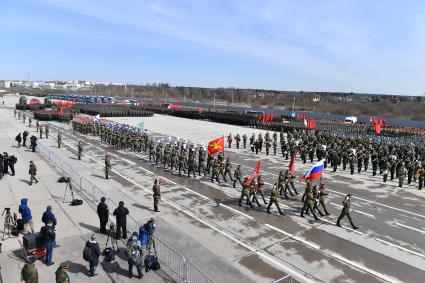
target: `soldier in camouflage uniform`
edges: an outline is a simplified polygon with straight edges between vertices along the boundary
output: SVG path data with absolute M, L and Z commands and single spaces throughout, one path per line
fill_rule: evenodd
M 278 191 L 277 184 L 275 183 L 272 188 L 269 203 L 267 209 L 267 213 L 271 214 L 270 209 L 273 203 L 274 204 L 275 204 L 281 216 L 283 213 L 280 208 L 277 199 Z

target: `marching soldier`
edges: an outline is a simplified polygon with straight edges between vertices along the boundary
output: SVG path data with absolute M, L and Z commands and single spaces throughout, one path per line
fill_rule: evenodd
M 35 177 L 37 172 L 37 168 L 33 161 L 30 161 L 29 171 L 30 177 L 31 175 L 30 180 L 30 184 L 28 185 L 32 185 L 33 179 L 37 184 L 38 182 L 38 181 L 36 177 Z
M 158 208 L 158 205 L 161 198 L 160 188 L 160 184 L 157 179 L 154 180 L 153 191 L 154 207 L 154 211 L 156 212 L 160 212 Z
M 377 171 L 379 162 L 378 156 L 374 153 L 373 153 L 371 157 L 372 158 L 371 162 L 372 160 L 372 173 L 373 171 L 372 175 L 375 176 L 376 176 Z
M 277 139 L 273 139 L 273 144 L 272 142 L 273 150 L 273 154 L 276 155 L 277 151 Z
M 242 186 L 242 178 L 241 165 L 238 165 L 234 173 L 233 188 L 236 188 L 236 181 L 238 181 Z
M 248 195 L 249 193 L 249 199 L 251 199 L 251 203 L 256 202 L 257 206 L 261 206 L 256 196 L 257 191 L 258 187 L 258 185 L 254 179 L 249 186 L 249 190 Z
M 313 191 L 311 187 L 307 187 L 309 188 L 306 188 L 305 198 L 303 207 L 301 211 L 301 217 L 305 218 L 304 217 L 304 212 L 309 213 L 307 212 L 311 211 L 315 220 L 319 220 L 319 219 L 316 215 L 313 208 L 315 200 L 314 198 Z
M 216 183 L 220 183 L 218 176 L 219 176 L 219 167 L 218 160 L 214 160 L 213 162 L 212 169 L 211 182 L 214 183 L 214 179 L 218 182 Z
M 79 140 L 78 146 L 77 151 L 78 149 L 78 160 L 81 160 L 81 157 L 83 153 L 83 141 L 81 140 Z
M 265 205 L 267 205 L 267 203 L 265 199 L 264 192 L 264 186 L 265 184 L 263 180 L 261 175 L 260 174 L 257 178 L 257 183 L 256 181 L 257 185 L 256 194 L 259 194 L 262 198 L 264 202 Z
M 198 155 L 198 175 L 201 176 L 201 168 L 205 177 L 206 176 L 206 172 L 205 159 L 205 151 L 203 147 L 200 147 Z
M 352 220 L 350 210 L 351 212 L 351 194 L 347 194 L 347 195 L 343 201 L 343 207 L 340 216 L 339 215 L 336 225 L 340 227 L 341 227 L 340 222 L 346 215 L 349 220 L 349 221 L 353 229 L 358 229 L 358 227 L 354 225 L 353 221 Z
M 403 185 L 403 183 L 405 179 L 406 175 L 406 170 L 404 166 L 405 165 L 401 165 L 401 166 L 398 171 L 399 185 L 400 189 Z
M 190 176 L 191 171 L 193 173 L 193 177 L 196 178 L 195 172 L 196 167 L 194 154 L 190 154 L 192 155 L 189 155 L 188 162 L 188 171 L 187 173 L 189 178 Z
M 229 175 L 230 179 L 233 182 L 234 181 L 232 177 L 232 164 L 229 158 L 226 159 L 225 168 L 224 177 L 225 183 L 226 181 L 226 176 Z
M 425 172 L 424 168 L 421 166 L 420 166 L 417 171 L 416 175 L 418 179 L 418 189 L 421 190 L 423 186 L 424 182 Z
M 36 124 L 36 129 L 37 133 L 39 130 L 40 124 L 39 126 L 39 122 L 37 119 Z
M 47 123 L 45 126 L 45 135 L 46 139 L 48 139 L 49 131 L 49 126 Z
M 324 184 L 321 183 L 319 187 L 319 202 L 320 204 L 323 208 L 326 216 L 330 215 L 327 210 L 325 204 L 325 196 L 329 194 L 325 193 L 325 189 Z
M 43 126 L 40 126 L 40 139 L 44 138 L 43 137 Z
M 109 175 L 111 170 L 111 156 L 108 152 L 105 156 L 105 178 L 108 179 L 109 179 Z
M 59 129 L 57 137 L 58 148 L 61 148 L 62 138 L 62 133 Z
M 274 204 L 275 204 L 281 216 L 283 213 L 280 208 L 277 199 L 277 189 L 278 191 L 277 185 L 278 184 L 274 183 L 273 188 L 272 187 L 269 203 L 267 209 L 267 213 L 271 214 L 270 209 L 273 203 Z
M 314 197 L 313 211 L 317 212 L 319 213 L 322 218 L 324 215 L 319 208 L 319 200 L 320 194 L 319 190 L 318 190 L 316 185 L 314 185 L 313 188 L 313 199 Z
M 210 154 L 208 154 L 207 161 L 207 171 L 209 175 L 214 162 L 214 155 Z
M 32 125 L 32 119 L 33 118 L 29 117 L 29 125 L 30 129 Z
M 249 192 L 250 186 L 251 185 L 247 184 L 248 178 L 245 178 L 243 184 L 242 182 L 242 187 L 241 196 L 239 200 L 239 206 L 242 206 L 242 202 L 244 197 L 248 198 L 247 199 L 247 202 L 250 207 L 253 207 L 253 205 L 249 198 Z

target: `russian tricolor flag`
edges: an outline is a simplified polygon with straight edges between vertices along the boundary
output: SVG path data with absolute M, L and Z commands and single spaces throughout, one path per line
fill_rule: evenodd
M 324 163 L 325 159 L 323 159 L 315 164 L 312 168 L 310 168 L 304 176 L 299 180 L 302 182 L 304 181 L 317 179 L 321 177 L 324 169 Z

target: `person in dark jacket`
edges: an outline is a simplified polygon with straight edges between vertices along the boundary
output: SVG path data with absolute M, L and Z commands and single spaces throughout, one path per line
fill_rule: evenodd
M 109 213 L 109 209 L 107 204 L 106 203 L 106 198 L 102 196 L 101 201 L 98 205 L 97 209 L 97 213 L 100 221 L 100 231 L 102 234 L 106 234 L 107 233 L 106 228 L 107 222 L 108 224 Z
M 89 262 L 89 276 L 92 277 L 96 276 L 95 271 L 97 267 L 99 262 L 99 258 L 101 254 L 99 244 L 96 240 L 96 236 L 94 233 L 91 237 L 91 239 L 86 242 L 86 247 L 89 247 L 91 251 L 91 259 Z
M 45 226 L 42 227 L 40 231 L 41 237 L 43 244 L 43 246 L 45 246 L 47 251 L 46 252 L 45 262 L 47 266 L 50 266 L 54 264 L 52 261 L 53 247 L 54 249 L 55 239 L 56 235 L 53 229 L 53 223 L 50 219 Z
M 52 211 L 52 207 L 49 205 L 48 207 L 47 205 L 46 211 L 43 213 L 42 218 L 42 222 L 47 225 L 47 224 L 50 220 L 53 224 L 52 228 L 55 230 L 55 226 L 57 225 L 57 221 L 55 217 L 55 216 Z
M 34 135 L 30 137 L 30 147 L 32 150 L 32 152 L 36 152 L 35 151 L 37 144 L 37 137 L 35 137 Z
M 20 133 L 15 137 L 15 141 L 19 142 L 18 143 L 18 147 L 22 146 L 21 145 L 22 140 L 21 133 Z
M 125 240 L 127 238 L 126 223 L 126 218 L 129 213 L 128 209 L 125 207 L 124 206 L 124 202 L 120 200 L 119 204 L 118 208 L 117 208 L 114 210 L 113 215 L 116 216 L 116 223 L 117 227 L 116 234 L 116 239 L 119 240 L 121 235 L 121 231 L 122 231 L 123 237 Z
M 24 131 L 23 134 L 23 145 L 25 148 L 27 140 L 29 133 L 28 131 Z
M 19 207 L 19 213 L 21 213 L 22 218 L 24 225 L 24 233 L 34 233 L 34 225 L 33 223 L 31 211 L 29 207 L 28 206 L 28 200 L 27 198 L 23 198 L 22 200 L 21 198 L 21 204 Z
M 9 158 L 8 163 L 9 169 L 10 167 L 11 175 L 14 176 L 15 176 L 15 169 L 14 167 L 17 161 L 17 158 L 13 155 L 12 154 Z
M 4 174 L 3 171 L 3 156 L 4 155 L 0 154 L 0 180 L 1 180 Z

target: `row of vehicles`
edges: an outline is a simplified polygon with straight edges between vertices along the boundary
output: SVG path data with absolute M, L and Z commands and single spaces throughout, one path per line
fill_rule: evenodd
M 72 94 L 51 94 L 53 95 L 49 95 L 45 98 L 52 100 L 60 100 L 77 102 L 86 103 L 107 104 L 111 104 L 115 102 L 115 100 L 113 97 L 99 96 L 82 95 Z

